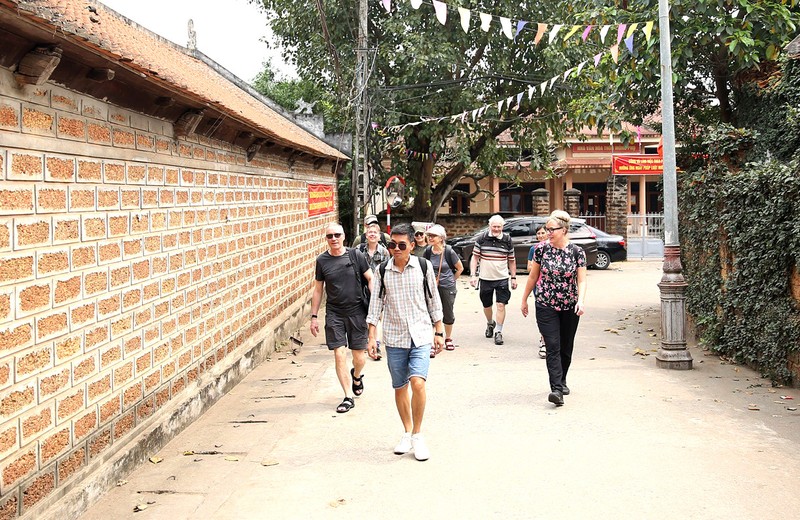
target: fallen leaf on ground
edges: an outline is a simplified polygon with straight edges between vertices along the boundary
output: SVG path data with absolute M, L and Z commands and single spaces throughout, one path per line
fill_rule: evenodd
M 122 479 L 117 481 L 116 486 L 122 486 L 127 484 L 129 482 L 126 480 Z
M 344 499 L 340 499 L 332 501 L 329 504 L 330 506 L 335 508 L 346 504 L 346 500 Z
M 639 355 L 643 357 L 645 357 L 649 355 L 646 351 L 642 350 L 643 349 L 636 348 L 633 353 L 632 355 Z
M 224 458 L 226 459 L 224 460 L 229 461 L 239 461 L 239 458 L 234 456 L 228 456 Z
M 759 411 L 760 409 L 758 405 L 754 404 L 749 404 L 748 406 L 748 410 L 755 411 Z
M 788 396 L 783 395 L 779 397 L 784 400 L 792 400 L 793 398 L 794 397 Z
M 188 450 L 190 451 L 186 451 L 182 454 L 185 456 L 189 456 L 194 455 L 194 451 Z
M 161 462 L 162 460 L 163 462 L 163 458 L 157 456 L 153 456 L 148 459 L 150 462 L 156 464 Z
M 798 409 L 795 407 L 787 407 L 786 409 L 789 411 L 795 411 Z
M 279 462 L 275 460 L 269 459 L 267 460 L 263 460 L 261 463 L 262 466 L 274 466 L 279 464 Z
M 133 509 L 134 512 L 139 512 L 144 510 L 147 509 L 148 506 L 147 505 L 142 503 L 143 504 L 137 504 Z

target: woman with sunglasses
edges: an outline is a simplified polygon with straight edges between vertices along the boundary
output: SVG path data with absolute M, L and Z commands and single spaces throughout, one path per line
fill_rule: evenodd
M 443 312 L 443 321 L 445 329 L 445 349 L 451 351 L 455 349 L 455 345 L 452 339 L 452 335 L 455 318 L 454 305 L 457 292 L 456 282 L 463 271 L 463 263 L 453 249 L 445 243 L 446 237 L 446 232 L 442 225 L 436 224 L 428 229 L 426 235 L 429 244 L 422 256 L 429 260 L 436 275 L 437 288 L 442 302 Z M 432 350 L 431 357 L 435 355 Z
M 550 215 L 545 227 L 549 238 L 549 242 L 534 250 L 531 268 L 522 298 L 521 310 L 524 317 L 529 315 L 528 298 L 535 288 L 535 305 L 537 326 L 546 343 L 546 361 L 551 391 L 547 400 L 559 407 L 564 404 L 563 396 L 571 394 L 566 382 L 574 345 L 574 340 L 580 316 L 584 314 L 584 302 L 586 291 L 586 256 L 582 248 L 570 242 L 568 237 L 570 217 L 565 211 L 557 210 Z
M 418 257 L 422 256 L 428 244 L 427 242 L 424 228 L 419 227 L 415 227 L 414 238 L 414 247 L 412 251 L 412 254 Z
M 527 267 L 529 272 L 531 271 L 534 251 L 538 248 L 545 244 L 548 240 L 548 234 L 545 228 L 546 224 L 538 228 L 536 232 L 537 243 L 529 249 Z M 543 336 L 540 336 L 539 345 L 539 358 L 546 359 L 546 347 Z M 534 294 L 536 293 L 536 289 L 534 287 Z M 539 277 L 541 279 L 541 273 Z

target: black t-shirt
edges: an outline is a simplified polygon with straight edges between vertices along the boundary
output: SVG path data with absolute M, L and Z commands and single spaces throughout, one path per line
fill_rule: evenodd
M 325 310 L 341 314 L 364 313 L 359 300 L 361 292 L 360 282 L 356 277 L 354 268 L 351 262 L 350 255 L 346 253 L 340 256 L 334 256 L 328 250 L 317 257 L 315 279 L 319 281 L 324 281 L 327 301 Z M 355 257 L 359 267 L 358 272 L 362 274 L 370 269 L 365 257 L 360 252 L 356 251 Z

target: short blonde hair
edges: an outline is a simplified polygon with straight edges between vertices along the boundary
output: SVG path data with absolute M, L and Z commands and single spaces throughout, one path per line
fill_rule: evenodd
M 549 220 L 556 220 L 562 223 L 564 228 L 569 228 L 569 226 L 571 219 L 570 215 L 566 211 L 560 210 L 554 210 L 550 215 Z

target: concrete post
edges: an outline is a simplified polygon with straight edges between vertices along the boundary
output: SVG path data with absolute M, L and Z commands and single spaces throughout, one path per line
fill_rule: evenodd
M 578 217 L 580 214 L 580 197 L 581 193 L 579 190 L 572 188 L 564 191 L 564 210 L 572 217 Z
M 682 274 L 679 246 L 665 245 L 663 272 L 662 280 L 658 285 L 660 292 L 662 324 L 662 332 L 661 345 L 656 355 L 656 366 L 661 368 L 684 370 L 692 369 L 693 360 L 687 349 L 686 340 L 686 329 L 685 292 L 687 285 Z
M 540 188 L 532 191 L 533 207 L 533 216 L 546 216 L 550 214 L 550 208 L 549 191 L 544 188 Z

